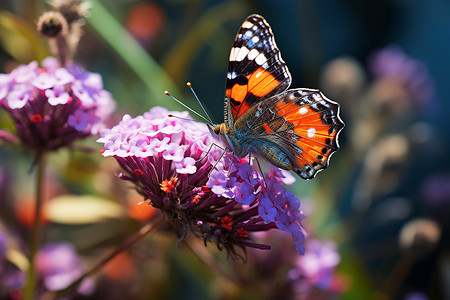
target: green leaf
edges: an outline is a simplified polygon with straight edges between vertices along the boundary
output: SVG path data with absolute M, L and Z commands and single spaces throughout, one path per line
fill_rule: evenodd
M 37 60 L 39 61 L 49 55 L 49 52 L 46 43 L 41 38 L 33 24 L 17 16 L 6 11 L 0 11 L 0 42 L 4 50 L 16 61 L 22 63 L 27 63 L 33 60 Z

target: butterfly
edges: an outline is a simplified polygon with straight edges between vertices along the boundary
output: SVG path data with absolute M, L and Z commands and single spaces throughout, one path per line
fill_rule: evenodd
M 306 88 L 288 89 L 292 81 L 290 73 L 277 48 L 270 25 L 262 16 L 254 14 L 246 18 L 238 31 L 231 49 L 227 72 L 224 111 L 224 123 L 216 125 L 208 124 L 211 133 L 239 158 L 253 155 L 263 158 L 273 165 L 282 169 L 295 171 L 301 178 L 308 179 L 313 178 L 318 172 L 327 167 L 331 156 L 339 147 L 338 136 L 344 125 L 339 115 L 340 111 L 339 104 L 325 97 L 319 90 Z

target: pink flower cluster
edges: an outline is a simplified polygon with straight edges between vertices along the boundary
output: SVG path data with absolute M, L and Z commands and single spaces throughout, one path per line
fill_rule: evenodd
M 143 115 L 133 118 L 126 114 L 120 123 L 111 129 L 104 129 L 98 142 L 104 143 L 104 156 L 114 156 L 124 172 L 119 174 L 120 179 L 131 181 L 149 203 L 164 212 L 182 240 L 186 235 L 188 228 L 206 241 L 215 241 L 219 248 L 224 247 L 233 254 L 236 246 L 267 249 L 271 246 L 254 243 L 249 232 L 265 231 L 277 227 L 292 234 L 297 250 L 303 254 L 304 231 L 300 222 L 303 217 L 300 207 L 300 202 L 289 191 L 285 191 L 283 182 L 292 179 L 274 168 L 266 177 L 267 189 L 261 175 L 249 166 L 248 161 L 244 159 L 231 162 L 232 153 L 226 153 L 222 159 L 218 162 L 224 151 L 215 145 L 206 125 L 184 119 L 190 119 L 188 112 L 170 112 L 179 118 L 168 118 L 169 111 L 158 106 Z
M 84 71 L 80 66 L 72 63 L 67 63 L 66 67 L 61 67 L 56 59 L 51 56 L 42 61 L 42 69 L 35 60 L 27 65 L 20 65 L 9 74 L 0 74 L 0 105 L 10 113 L 14 121 L 18 136 L 26 147 L 39 152 L 53 150 L 71 144 L 74 140 L 98 133 L 103 126 L 103 121 L 115 110 L 115 103 L 110 93 L 103 89 L 102 79 L 99 74 Z

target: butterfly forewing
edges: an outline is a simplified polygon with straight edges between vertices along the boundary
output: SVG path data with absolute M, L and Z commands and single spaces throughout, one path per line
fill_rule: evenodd
M 277 48 L 271 28 L 264 18 L 258 15 L 251 15 L 244 21 L 237 34 L 231 50 L 227 73 L 226 86 L 226 101 L 229 101 L 233 122 L 239 118 L 253 106 L 261 101 L 286 90 L 291 85 L 291 77 L 286 65 L 281 58 L 279 49 Z M 225 119 L 231 118 L 226 115 Z

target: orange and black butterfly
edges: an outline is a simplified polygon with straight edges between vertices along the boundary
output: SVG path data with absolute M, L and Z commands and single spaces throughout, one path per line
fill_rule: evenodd
M 319 90 L 302 88 L 288 90 L 291 83 L 291 76 L 277 46 L 270 26 L 261 15 L 251 15 L 242 24 L 237 34 L 231 49 L 227 73 L 224 115 L 224 123 L 217 125 L 209 125 L 211 131 L 218 138 L 239 158 L 251 155 L 262 157 L 275 166 L 287 170 L 292 170 L 305 179 L 313 178 L 319 171 L 327 167 L 330 157 L 339 148 L 338 136 L 344 124 L 339 115 L 339 105 L 325 97 Z

